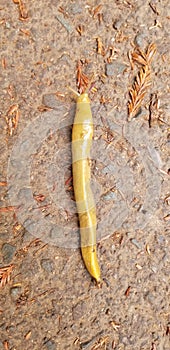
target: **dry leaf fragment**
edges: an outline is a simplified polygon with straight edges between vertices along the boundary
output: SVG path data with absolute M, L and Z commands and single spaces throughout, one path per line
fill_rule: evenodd
M 115 331 L 118 331 L 119 327 L 120 329 L 120 324 L 114 321 L 111 321 L 110 323 Z
M 3 343 L 4 349 L 5 350 L 9 350 L 9 343 L 6 339 Z
M 43 105 L 41 105 L 37 107 L 38 111 L 41 112 L 51 111 L 52 109 L 53 108 Z
M 141 51 L 137 52 L 139 51 L 134 51 L 131 55 L 131 56 L 133 60 L 134 61 L 135 61 L 139 64 L 143 65 L 143 66 L 147 65 L 146 56 L 142 54 L 144 53 Z
M 128 57 L 130 62 L 131 70 L 135 69 L 134 68 L 134 64 L 133 60 L 132 53 L 130 50 L 128 53 Z
M 78 337 L 77 336 L 73 343 L 75 345 L 79 344 L 80 342 L 80 338 Z
M 6 212 L 13 211 L 17 208 L 14 206 L 8 206 L 6 207 L 0 207 L 0 212 Z
M 104 46 L 102 42 L 101 38 L 97 37 L 96 41 L 97 39 L 97 53 L 102 55 L 103 57 L 105 55 L 105 51 Z
M 5 57 L 4 56 L 1 60 L 1 64 L 3 69 L 6 69 L 7 67 L 7 62 Z
M 135 265 L 138 270 L 142 270 L 142 266 L 140 264 L 136 263 Z
M 14 266 L 15 265 L 8 265 L 10 266 L 1 267 L 0 270 L 0 287 L 2 287 L 6 285 L 10 280 L 11 273 Z
M 14 236 L 14 237 L 18 237 L 16 236 L 20 235 L 22 229 L 22 225 L 20 223 L 16 222 L 13 226 L 12 228 Z
M 80 36 L 83 34 L 84 30 L 84 26 L 81 24 L 77 26 L 76 29 Z
M 149 30 L 157 28 L 162 28 L 162 26 L 161 22 L 160 22 L 156 19 L 155 18 L 154 25 L 150 27 L 149 26 Z
M 14 99 L 16 94 L 15 92 L 15 88 L 14 85 L 10 84 L 7 89 L 7 93 L 8 93 L 11 99 Z
M 158 120 L 160 115 L 159 114 L 159 100 L 156 93 L 152 93 L 154 94 L 151 94 L 150 98 L 149 109 L 149 116 L 148 121 L 149 127 L 150 129 L 152 125 L 152 121 L 157 120 Z
M 5 23 L 5 18 L 2 18 L 0 21 L 0 25 Z
M 19 105 L 17 104 L 15 104 L 11 106 L 7 113 L 6 120 L 8 128 L 8 132 L 10 136 L 12 136 L 14 131 L 14 129 L 16 129 L 18 124 L 19 118 Z
M 150 254 L 151 256 L 151 251 L 149 245 L 150 244 L 146 244 L 146 250 L 149 256 Z
M 149 5 L 155 14 L 160 15 L 159 11 L 157 9 L 156 5 L 151 1 L 150 0 Z
M 31 32 L 29 30 L 21 28 L 20 31 L 21 33 L 25 34 L 25 35 L 30 37 L 31 36 Z
M 89 80 L 87 76 L 82 72 L 82 65 L 81 61 L 78 61 L 77 68 L 77 86 L 80 93 L 83 93 L 86 89 L 88 86 Z
M 101 11 L 102 7 L 102 6 L 100 3 L 99 5 L 93 8 L 90 8 L 89 11 L 91 15 L 93 18 L 93 19 L 97 18 L 99 23 L 100 24 L 101 24 L 103 17 L 103 15 Z
M 151 43 L 148 47 L 146 53 L 147 64 L 149 65 L 150 64 L 152 59 L 156 52 L 156 45 L 153 43 Z
M 169 194 L 165 197 L 164 201 L 169 207 L 170 204 L 170 195 Z
M 100 3 L 99 5 L 94 8 L 93 8 L 92 12 L 93 16 L 93 18 L 99 14 L 102 8 L 102 6 Z
M 170 214 L 167 214 L 167 215 L 162 218 L 166 221 L 169 221 L 170 219 Z
M 170 335 L 170 325 L 167 325 L 166 334 L 166 336 Z
M 117 58 L 117 52 L 118 50 L 112 46 L 111 45 L 108 49 L 109 53 L 109 57 L 107 58 L 107 62 L 110 63 L 112 63 L 113 60 Z
M 154 343 L 152 343 L 151 350 L 157 350 L 156 344 Z
M 109 338 L 108 336 L 103 336 L 105 337 L 100 338 L 94 345 L 91 350 L 96 350 L 101 349 L 102 346 L 105 345 L 105 347 L 108 342 Z
M 43 202 L 45 199 L 45 195 L 41 194 L 36 194 L 38 195 L 34 194 L 33 195 L 34 199 L 38 202 Z
M 7 186 L 7 182 L 5 181 L 0 181 L 0 186 Z
M 125 296 L 128 297 L 130 293 L 131 287 L 132 286 L 128 286 L 128 287 L 125 292 Z
M 67 11 L 61 6 L 58 8 L 58 10 L 61 14 L 62 13 L 65 18 L 68 18 L 69 16 Z
M 29 332 L 24 335 L 26 336 L 24 336 L 26 340 L 30 339 L 32 333 L 31 329 Z

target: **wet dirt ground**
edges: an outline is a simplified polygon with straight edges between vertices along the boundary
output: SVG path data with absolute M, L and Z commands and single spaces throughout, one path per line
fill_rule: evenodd
M 170 350 L 170 256 L 169 245 L 170 191 L 169 184 L 170 162 L 169 158 L 170 124 L 169 54 L 170 8 L 169 1 L 89 1 L 26 1 L 22 3 L 0 0 L 1 63 L 0 114 L 0 158 L 1 170 L 0 179 L 1 205 L 0 237 L 1 241 L 0 252 L 1 292 L 0 303 L 0 349 L 21 350 L 110 349 L 121 350 Z M 98 257 L 101 268 L 102 280 L 100 287 L 96 285 L 84 267 L 79 246 L 79 230 L 71 179 L 71 131 L 75 109 L 75 99 L 68 86 L 76 90 L 76 67 L 79 60 L 83 63 L 83 71 L 90 77 L 94 74 L 94 87 L 90 93 L 94 124 L 94 140 L 91 154 L 92 186 L 96 202 L 98 225 Z M 137 117 L 128 120 L 127 109 L 130 88 L 140 67 L 130 61 L 130 54 L 137 44 L 144 52 L 151 42 L 158 48 L 151 65 L 151 84 L 148 88 Z

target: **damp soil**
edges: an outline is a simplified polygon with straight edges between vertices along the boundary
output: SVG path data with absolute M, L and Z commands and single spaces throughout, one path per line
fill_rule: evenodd
M 169 247 L 170 191 L 169 184 L 170 164 L 169 155 L 170 135 L 169 44 L 170 18 L 168 14 L 170 9 L 169 1 L 69 1 L 26 1 L 21 2 L 0 0 L 1 55 L 0 122 L 1 135 L 0 142 L 0 213 L 0 271 L 1 275 L 0 320 L 0 349 L 13 350 L 53 350 L 78 349 L 91 350 L 99 349 L 112 350 L 168 350 L 170 346 L 170 254 Z M 94 136 L 91 157 L 92 186 L 97 210 L 97 248 L 102 280 L 100 286 L 96 285 L 86 270 L 81 257 L 78 221 L 72 184 L 71 159 L 71 133 L 75 110 L 75 96 L 67 87 L 77 90 L 76 72 L 78 60 L 82 65 L 82 70 L 89 78 L 94 77 L 89 93 L 94 121 Z M 150 43 L 156 44 L 157 51 L 151 63 L 151 81 L 137 115 L 129 120 L 127 109 L 130 89 L 139 70 L 139 64 L 132 65 L 131 54 L 136 46 L 145 52 Z

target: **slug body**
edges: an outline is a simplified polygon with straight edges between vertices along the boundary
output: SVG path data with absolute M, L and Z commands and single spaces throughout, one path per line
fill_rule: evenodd
M 73 184 L 76 203 L 78 212 L 80 228 L 82 256 L 86 267 L 93 278 L 98 282 L 100 281 L 100 270 L 97 258 L 96 245 L 96 209 L 92 191 L 90 185 L 91 170 L 90 169 L 90 151 L 92 143 L 93 131 L 93 122 L 89 99 L 87 93 L 82 93 L 77 99 L 76 111 L 72 133 L 72 154 Z

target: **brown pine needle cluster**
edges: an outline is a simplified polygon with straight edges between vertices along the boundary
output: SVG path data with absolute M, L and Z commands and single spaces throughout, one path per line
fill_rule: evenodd
M 12 270 L 14 266 L 15 265 L 8 265 L 10 266 L 0 267 L 0 287 L 2 287 L 6 285 L 8 283 L 9 283 Z
M 149 87 L 151 83 L 150 78 L 150 70 L 148 66 L 147 65 L 143 67 L 142 66 L 136 78 L 132 88 L 131 88 L 129 92 L 130 98 L 131 99 L 129 103 L 128 102 L 129 119 L 135 117 L 141 106 L 141 104 L 143 100 L 146 93 L 147 88 Z
M 148 46 L 148 47 L 145 54 L 140 48 L 136 48 L 136 49 L 131 55 L 131 63 L 132 65 L 134 61 L 135 62 L 142 66 L 139 71 L 138 75 L 136 76 L 135 81 L 132 87 L 129 91 L 130 99 L 128 103 L 128 120 L 130 120 L 137 115 L 138 112 L 140 108 L 148 87 L 150 86 L 151 82 L 150 65 L 153 57 L 156 51 L 156 47 L 154 43 L 153 43 Z
M 81 61 L 78 61 L 77 68 L 77 84 L 78 90 L 80 94 L 84 92 L 87 88 L 89 83 L 89 80 L 87 76 L 82 72 L 82 68 L 83 64 L 82 65 Z
M 137 62 L 139 64 L 144 66 L 149 65 L 150 65 L 151 62 L 153 57 L 156 52 L 156 47 L 154 43 L 153 43 L 149 45 L 145 54 L 138 46 L 135 50 L 131 55 L 132 56 L 132 60 Z

